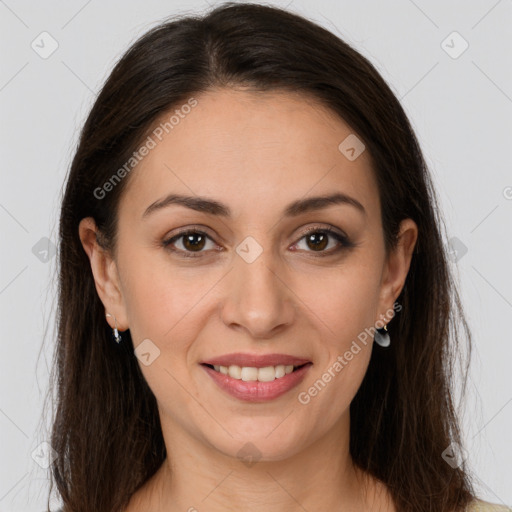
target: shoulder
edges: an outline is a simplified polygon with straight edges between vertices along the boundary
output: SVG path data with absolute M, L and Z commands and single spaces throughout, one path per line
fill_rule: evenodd
M 470 503 L 467 508 L 465 512 L 512 512 L 512 507 L 492 503 L 477 499 Z M 56 512 L 63 512 L 62 508 L 53 511 Z
M 504 505 L 500 505 L 492 503 L 477 499 L 470 503 L 467 508 L 465 512 L 512 512 L 512 507 Z

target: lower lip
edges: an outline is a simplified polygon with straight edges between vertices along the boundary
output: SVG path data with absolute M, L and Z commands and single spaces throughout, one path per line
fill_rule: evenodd
M 249 402 L 265 402 L 276 398 L 286 393 L 299 384 L 304 378 L 312 363 L 308 363 L 299 369 L 273 381 L 269 382 L 251 381 L 245 381 L 233 378 L 228 375 L 223 374 L 205 365 L 201 365 L 220 388 L 235 398 Z

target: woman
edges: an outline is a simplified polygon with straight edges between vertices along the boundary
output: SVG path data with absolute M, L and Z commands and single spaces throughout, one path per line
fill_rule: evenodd
M 459 321 L 470 337 L 447 261 L 434 189 L 413 130 L 400 104 L 374 67 L 351 47 L 321 27 L 281 9 L 251 4 L 224 4 L 203 17 L 188 17 L 163 23 L 139 39 L 116 65 L 89 114 L 69 173 L 61 213 L 59 335 L 55 361 L 58 402 L 51 442 L 58 455 L 51 470 L 66 511 L 294 511 L 298 510 L 419 511 L 507 510 L 477 500 L 467 470 L 451 394 L 451 370 L 457 349 Z

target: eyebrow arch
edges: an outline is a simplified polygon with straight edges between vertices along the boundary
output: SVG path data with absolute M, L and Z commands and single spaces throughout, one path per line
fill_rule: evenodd
M 144 212 L 142 216 L 144 218 L 154 212 L 172 205 L 180 205 L 193 210 L 209 214 L 227 218 L 231 216 L 231 211 L 228 206 L 215 200 L 204 197 L 175 194 L 169 194 L 169 195 L 152 203 Z M 310 211 L 315 211 L 326 208 L 333 205 L 344 204 L 353 206 L 364 215 L 366 215 L 366 211 L 363 205 L 353 197 L 339 192 L 334 194 L 318 196 L 297 200 L 291 203 L 285 208 L 283 213 L 285 217 L 294 217 Z

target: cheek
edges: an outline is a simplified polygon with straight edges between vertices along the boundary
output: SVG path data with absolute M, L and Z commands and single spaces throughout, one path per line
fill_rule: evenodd
M 307 395 L 301 403 L 309 401 L 311 406 L 325 418 L 335 419 L 347 409 L 358 389 L 366 372 L 371 355 L 373 329 L 378 303 L 379 291 L 376 286 L 377 276 L 368 268 L 354 266 L 349 269 L 340 269 L 325 280 L 323 287 L 311 287 L 313 282 L 303 283 L 302 297 L 306 297 L 306 284 L 312 291 L 305 301 L 310 311 L 309 317 L 314 323 L 314 329 L 318 334 L 319 344 L 318 349 L 319 363 L 314 374 L 303 389 Z
M 315 422 L 315 428 L 323 432 L 346 415 L 366 373 L 370 358 L 372 348 L 370 343 L 365 345 L 358 342 L 358 348 L 354 345 L 347 351 L 336 353 L 329 363 L 318 370 L 308 387 L 301 390 L 302 392 L 299 396 L 299 402 L 305 409 L 305 414 Z M 347 353 L 351 353 L 350 360 L 346 357 Z
M 359 333 L 374 325 L 379 302 L 378 276 L 374 268 L 368 266 L 352 265 L 347 265 L 331 271 L 308 276 L 297 281 L 295 285 L 295 290 L 309 311 L 309 317 L 315 321 L 320 331 L 326 335 L 339 350 L 343 350 L 344 344 L 357 337 Z
M 166 339 L 172 338 L 174 332 L 180 332 L 180 337 L 190 315 L 207 290 L 211 288 L 217 279 L 212 276 L 198 278 L 189 273 L 180 272 L 172 269 L 171 265 L 163 263 L 159 259 L 151 257 L 142 251 L 138 254 L 134 251 L 126 256 L 123 267 L 123 294 L 130 326 L 130 331 L 135 344 L 146 338 L 154 339 L 159 345 Z
M 375 289 L 361 285 L 355 290 L 331 292 L 318 297 L 314 304 L 315 310 L 322 319 L 316 323 L 316 329 L 320 334 L 320 344 L 317 351 L 319 358 L 315 371 L 301 389 L 298 400 L 318 431 L 323 431 L 336 422 L 349 410 L 350 404 L 357 392 L 366 373 L 372 352 L 372 328 L 374 316 L 372 312 L 375 308 L 376 298 Z

